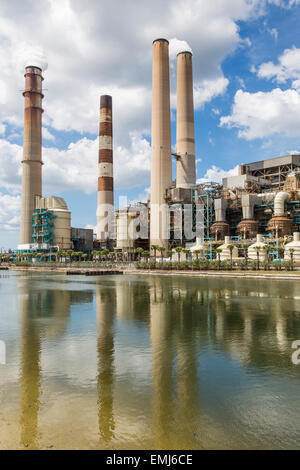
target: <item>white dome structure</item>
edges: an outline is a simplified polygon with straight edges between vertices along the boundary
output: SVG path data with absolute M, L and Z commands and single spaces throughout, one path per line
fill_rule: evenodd
M 227 237 L 226 235 L 224 244 L 219 247 L 220 251 L 221 249 L 222 251 L 220 254 L 220 259 L 221 261 L 226 260 L 230 260 L 231 258 L 231 253 L 228 247 L 229 245 L 233 245 L 232 244 L 228 235 Z M 235 246 L 232 251 L 232 257 L 233 259 L 238 258 L 238 248 Z
M 260 234 L 258 234 L 256 243 L 255 243 L 248 248 L 248 258 L 251 260 L 257 260 L 257 248 L 260 248 L 259 253 L 259 261 L 265 261 L 267 257 L 267 253 L 265 249 L 264 248 L 266 245 L 263 240 L 263 236 Z
M 199 251 L 198 257 L 203 257 L 205 248 L 204 244 L 201 238 L 197 238 L 196 240 L 196 244 L 190 248 L 190 250 L 192 254 L 192 258 L 195 259 L 197 258 L 197 255 L 194 253 L 197 251 Z
M 294 261 L 300 261 L 300 234 L 299 232 L 295 232 L 293 235 L 293 241 L 285 245 L 285 248 L 284 259 L 287 261 L 291 260 L 290 251 L 288 250 L 292 249 L 294 250 L 293 257 Z

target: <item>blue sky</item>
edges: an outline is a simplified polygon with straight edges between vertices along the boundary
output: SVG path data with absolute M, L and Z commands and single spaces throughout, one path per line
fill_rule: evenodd
M 151 88 L 152 39 L 165 36 L 170 42 L 172 124 L 172 143 L 176 143 L 176 53 L 187 47 L 192 48 L 194 69 L 197 176 L 199 181 L 208 180 L 220 181 L 222 177 L 235 172 L 238 164 L 300 151 L 300 0 L 195 0 L 174 0 L 154 1 L 113 0 L 108 6 L 106 2 L 71 0 L 23 0 L 3 0 L 0 5 L 0 59 L 2 74 L 0 81 L 0 248 L 17 247 L 19 234 L 23 114 L 23 98 L 21 92 L 24 86 L 23 70 L 26 64 L 33 63 L 44 67 L 45 89 L 43 132 L 43 190 L 45 196 L 55 194 L 65 198 L 72 212 L 72 226 L 96 226 L 97 142 L 100 95 L 105 93 L 113 95 L 114 117 L 114 149 L 116 198 L 126 195 L 129 200 L 145 200 L 149 192 L 150 180 Z

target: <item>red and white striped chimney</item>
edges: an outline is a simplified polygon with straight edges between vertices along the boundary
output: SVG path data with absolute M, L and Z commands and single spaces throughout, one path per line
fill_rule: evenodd
M 97 221 L 97 240 L 101 241 L 105 241 L 113 237 L 114 203 L 114 192 L 113 169 L 113 143 L 112 120 L 112 96 L 105 95 L 100 98 L 100 118 L 99 141 L 99 153 L 98 176 L 98 198 Z

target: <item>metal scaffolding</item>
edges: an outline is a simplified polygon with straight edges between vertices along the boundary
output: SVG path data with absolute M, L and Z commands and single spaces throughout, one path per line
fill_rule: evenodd
M 49 246 L 54 246 L 54 221 L 56 217 L 51 211 L 43 209 L 36 209 L 33 214 L 32 219 L 32 242 L 39 244 L 45 244 Z
M 191 190 L 191 198 L 193 209 L 194 226 L 196 230 L 197 216 L 199 211 L 201 211 L 204 228 L 204 234 L 205 238 L 210 239 L 210 229 L 212 224 L 214 223 L 215 217 L 214 200 L 220 198 L 222 195 L 222 188 L 219 183 L 211 182 L 207 183 L 193 186 Z

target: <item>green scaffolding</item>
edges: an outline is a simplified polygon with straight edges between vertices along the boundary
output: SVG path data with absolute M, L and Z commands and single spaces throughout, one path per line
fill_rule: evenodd
M 33 214 L 32 219 L 32 242 L 39 244 L 46 244 L 50 246 L 54 246 L 54 221 L 56 217 L 51 211 L 44 209 L 36 209 Z

